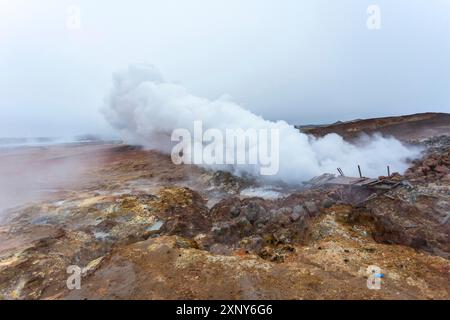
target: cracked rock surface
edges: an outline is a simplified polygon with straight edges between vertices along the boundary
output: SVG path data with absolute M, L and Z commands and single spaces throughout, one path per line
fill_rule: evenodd
M 235 177 L 227 173 L 212 172 L 193 166 L 174 166 L 169 157 L 155 152 L 119 145 L 94 145 L 34 150 L 34 161 L 59 161 L 65 156 L 90 161 L 82 175 L 70 184 L 26 204 L 8 209 L 0 228 L 0 299 L 450 299 L 450 261 L 449 182 L 448 173 L 439 166 L 448 167 L 448 147 L 444 144 L 431 150 L 399 179 L 409 179 L 410 185 L 396 188 L 361 203 L 368 195 L 367 191 L 336 187 L 303 189 L 282 186 L 276 190 L 278 196 L 266 197 L 267 192 L 257 193 L 265 187 L 252 180 Z M 384 274 L 380 291 L 367 288 L 367 268 L 373 265 L 379 266 Z M 74 265 L 81 268 L 81 288 L 72 290 L 67 288 L 67 268 Z M 422 170 L 425 163 L 431 170 Z

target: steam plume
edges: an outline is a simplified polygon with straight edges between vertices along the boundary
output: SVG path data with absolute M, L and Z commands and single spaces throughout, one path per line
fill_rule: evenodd
M 204 129 L 215 128 L 220 130 L 240 128 L 268 129 L 277 128 L 280 133 L 280 169 L 275 178 L 290 183 L 297 183 L 326 172 L 335 172 L 338 166 L 347 174 L 357 176 L 357 163 L 361 166 L 364 175 L 371 177 L 386 174 L 386 164 L 396 171 L 403 172 L 408 166 L 407 160 L 418 156 L 420 150 L 405 146 L 399 140 L 378 136 L 366 137 L 356 145 L 344 141 L 342 137 L 336 134 L 329 134 L 322 138 L 315 138 L 301 133 L 295 128 L 284 121 L 268 121 L 248 111 L 225 96 L 215 100 L 210 100 L 192 94 L 183 86 L 165 81 L 158 71 L 151 66 L 133 65 L 126 70 L 115 74 L 111 93 L 106 100 L 106 105 L 103 111 L 108 122 L 121 133 L 124 141 L 169 153 L 173 145 L 170 140 L 171 132 L 177 128 L 191 129 L 195 120 L 202 120 Z M 254 166 L 235 166 L 227 168 L 235 173 L 246 173 L 253 174 L 257 172 Z

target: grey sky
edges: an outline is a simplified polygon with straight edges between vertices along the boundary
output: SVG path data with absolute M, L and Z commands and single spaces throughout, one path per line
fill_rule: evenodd
M 86 133 L 110 133 L 98 110 L 109 87 L 112 73 L 133 63 L 151 63 L 161 70 L 166 79 L 181 83 L 197 95 L 212 98 L 227 94 L 250 110 L 268 119 L 284 119 L 292 123 L 319 123 L 358 118 L 432 111 L 450 112 L 450 0 L 380 0 L 376 1 L 356 0 L 290 0 L 160 0 L 156 1 L 58 0 L 0 0 L 0 136 L 56 136 Z M 381 30 L 367 30 L 367 6 L 377 3 L 381 10 Z M 81 15 L 81 30 L 71 30 L 66 27 L 69 5 L 79 6 Z

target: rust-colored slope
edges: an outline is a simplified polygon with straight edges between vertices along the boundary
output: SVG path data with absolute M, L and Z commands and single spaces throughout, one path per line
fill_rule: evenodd
M 373 134 L 378 132 L 384 135 L 391 135 L 403 141 L 421 139 L 444 134 L 450 134 L 450 114 L 446 113 L 423 113 L 403 116 L 377 118 L 335 123 L 327 126 L 313 127 L 299 127 L 303 132 L 317 136 L 322 136 L 331 133 L 337 133 L 347 139 L 353 139 L 364 133 L 367 134 Z

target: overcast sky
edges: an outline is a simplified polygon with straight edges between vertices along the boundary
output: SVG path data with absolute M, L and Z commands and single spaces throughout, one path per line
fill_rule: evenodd
M 86 133 L 110 133 L 109 129 L 98 110 L 111 84 L 112 73 L 133 63 L 146 63 L 155 65 L 168 80 L 180 83 L 197 95 L 213 99 L 225 93 L 252 111 L 270 120 L 284 119 L 293 124 L 322 123 L 361 118 L 435 111 L 450 112 L 450 1 L 446 0 L 335 0 L 160 0 L 156 1 L 60 0 L 0 0 L 0 136 L 65 136 Z M 367 7 L 376 3 L 381 11 L 381 30 L 369 30 L 366 23 L 368 18 Z M 76 12 L 67 9 L 72 5 L 80 9 L 80 24 L 72 23 Z

